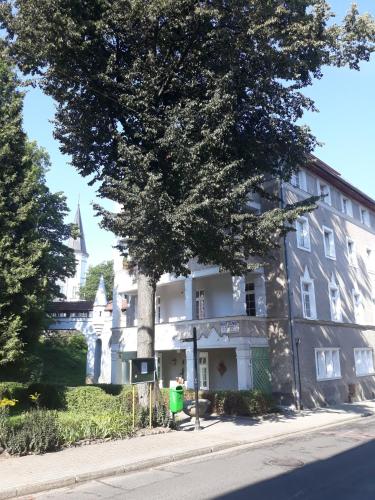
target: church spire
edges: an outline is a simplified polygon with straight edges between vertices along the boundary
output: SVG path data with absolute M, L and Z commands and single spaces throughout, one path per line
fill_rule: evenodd
M 77 225 L 79 234 L 77 238 L 70 237 L 69 239 L 68 246 L 76 252 L 79 252 L 83 254 L 88 255 L 86 247 L 85 237 L 84 234 L 82 221 L 79 202 L 77 208 L 75 217 L 74 224 Z

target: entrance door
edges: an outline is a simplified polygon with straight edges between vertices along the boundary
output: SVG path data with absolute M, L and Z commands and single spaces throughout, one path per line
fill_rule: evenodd
M 199 352 L 199 385 L 201 390 L 208 390 L 209 388 L 209 373 L 208 356 L 208 352 Z

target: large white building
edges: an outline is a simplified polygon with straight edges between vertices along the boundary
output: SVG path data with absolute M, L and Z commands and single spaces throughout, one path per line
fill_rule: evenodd
M 215 266 L 203 266 L 196 262 L 190 262 L 191 273 L 187 278 L 164 274 L 156 286 L 155 345 L 159 383 L 165 387 L 173 385 L 178 377 L 182 377 L 189 388 L 193 387 L 193 345 L 182 341 L 191 336 L 193 325 L 198 329 L 199 377 L 201 389 L 223 390 L 257 388 L 271 391 L 283 402 L 291 402 L 299 397 L 307 406 L 372 397 L 375 392 L 375 201 L 341 178 L 339 173 L 317 159 L 313 160 L 288 183 L 274 183 L 274 190 L 289 204 L 313 195 L 320 196 L 317 210 L 297 220 L 296 230 L 280 241 L 280 250 L 260 268 L 243 276 L 232 276 Z M 91 329 L 87 335 L 89 347 L 88 376 L 93 382 L 124 384 L 129 382 L 129 359 L 136 356 L 137 334 L 137 279 L 129 272 L 122 256 L 117 252 L 114 259 L 115 278 L 112 303 L 104 305 L 87 322 Z M 254 199 L 255 209 L 263 210 L 263 199 Z

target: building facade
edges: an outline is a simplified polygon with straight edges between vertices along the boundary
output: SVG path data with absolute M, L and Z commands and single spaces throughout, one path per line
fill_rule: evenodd
M 286 204 L 314 196 L 319 197 L 317 209 L 298 220 L 295 227 L 280 244 L 280 250 L 255 271 L 242 276 L 232 276 L 215 266 L 204 266 L 192 261 L 188 278 L 164 274 L 157 286 L 155 306 L 155 350 L 159 383 L 165 387 L 173 386 L 181 376 L 189 389 L 193 387 L 193 359 L 192 344 L 184 341 L 197 327 L 199 358 L 199 379 L 201 389 L 216 390 L 257 388 L 270 391 L 284 404 L 300 402 L 307 407 L 373 397 L 375 393 L 374 353 L 375 337 L 375 202 L 343 179 L 340 174 L 316 158 L 312 158 L 308 165 L 291 179 L 290 183 L 274 184 L 272 188 Z M 89 345 L 90 373 L 94 382 L 125 384 L 129 381 L 129 359 L 136 356 L 137 332 L 137 280 L 128 271 L 122 255 L 116 253 L 114 259 L 115 279 L 112 304 L 106 310 L 102 328 L 96 328 Z M 255 198 L 252 202 L 256 210 L 266 209 L 264 200 Z M 95 351 L 100 340 L 100 357 Z

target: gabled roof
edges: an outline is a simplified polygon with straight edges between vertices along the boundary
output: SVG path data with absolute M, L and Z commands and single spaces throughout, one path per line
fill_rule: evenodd
M 93 311 L 93 301 L 56 301 L 47 305 L 46 312 L 78 312 Z
M 309 170 L 325 180 L 337 188 L 338 190 L 352 198 L 365 207 L 375 211 L 375 200 L 344 179 L 339 172 L 334 169 L 321 160 L 313 155 L 310 155 L 308 164 Z
M 85 239 L 81 215 L 80 208 L 79 204 L 78 204 L 74 222 L 78 228 L 79 236 L 76 238 L 70 237 L 68 241 L 68 247 L 72 249 L 76 252 L 80 252 L 84 254 L 88 255 L 86 247 Z

